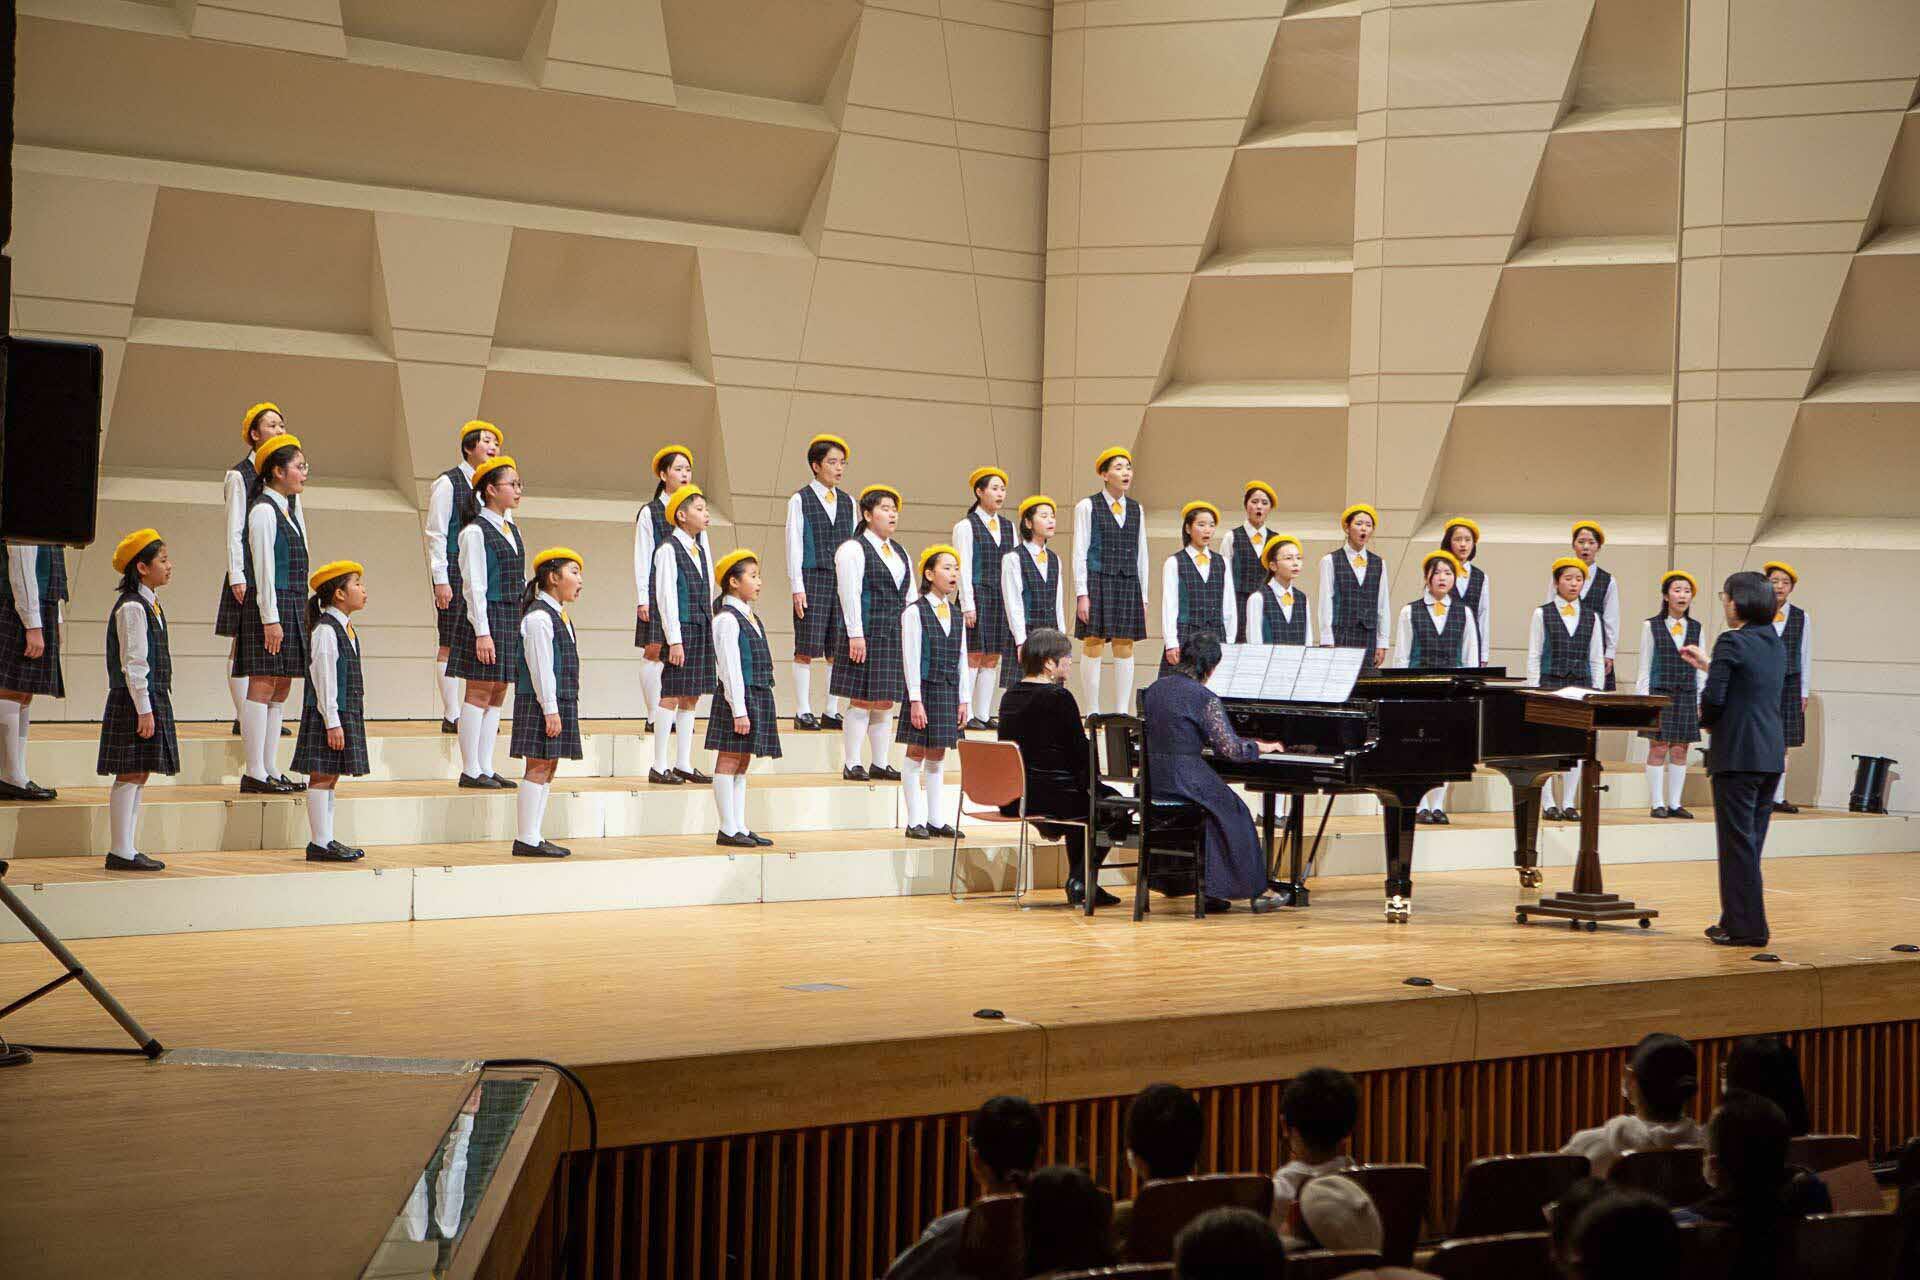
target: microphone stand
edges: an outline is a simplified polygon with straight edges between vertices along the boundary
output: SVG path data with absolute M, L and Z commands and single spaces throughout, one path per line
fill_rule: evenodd
M 3 880 L 9 864 L 0 860 L 0 900 L 60 964 L 64 971 L 60 976 L 0 1008 L 1 1020 L 72 981 L 78 981 L 102 1008 L 126 1031 L 137 1047 L 104 1047 L 37 1045 L 10 1045 L 0 1037 L 0 1066 L 21 1065 L 30 1060 L 34 1049 L 42 1052 L 160 1057 L 164 1049 Z

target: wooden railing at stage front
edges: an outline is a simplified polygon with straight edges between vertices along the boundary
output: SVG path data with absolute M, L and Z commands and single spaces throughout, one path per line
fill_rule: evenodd
M 602 1152 L 591 1188 L 583 1160 L 555 1183 L 519 1273 L 526 1280 L 562 1275 L 561 1242 L 566 1222 L 586 1233 L 594 1277 L 860 1279 L 877 1276 L 934 1216 L 964 1204 L 976 1192 L 966 1166 L 967 1115 L 943 1115 L 640 1146 Z M 1358 1075 L 1364 1106 L 1353 1149 L 1361 1161 L 1425 1163 L 1435 1174 L 1427 1232 L 1444 1232 L 1463 1167 L 1482 1155 L 1555 1149 L 1572 1133 L 1620 1112 L 1624 1048 L 1378 1071 Z M 1878 1152 L 1920 1131 L 1920 1020 L 1783 1033 L 1799 1055 L 1816 1131 L 1858 1133 Z M 1279 1102 L 1285 1080 L 1198 1089 L 1208 1121 L 1201 1171 L 1270 1171 L 1283 1161 Z M 1077 1163 L 1123 1198 L 1136 1190 L 1124 1153 L 1125 1096 L 1041 1104 L 1048 1130 L 1044 1163 Z M 1699 1041 L 1702 1089 L 1695 1111 L 1705 1120 L 1731 1040 Z

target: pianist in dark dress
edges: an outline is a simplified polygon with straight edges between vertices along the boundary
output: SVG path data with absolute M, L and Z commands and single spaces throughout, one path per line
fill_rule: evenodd
M 1071 667 L 1073 643 L 1063 632 L 1050 628 L 1033 629 L 1021 649 L 1023 679 L 1005 692 L 998 717 L 997 738 L 1018 744 L 1023 757 L 1027 815 L 1050 815 L 1084 822 L 1089 810 L 1089 745 L 1078 704 L 1065 684 Z M 1069 857 L 1066 893 L 1070 903 L 1081 905 L 1089 881 L 1093 884 L 1099 906 L 1117 906 L 1119 899 L 1096 884 L 1105 849 L 1096 848 L 1088 882 L 1080 877 L 1086 848 L 1083 827 L 1038 821 L 1034 824 L 1044 837 L 1063 840 Z M 1106 833 L 1116 839 L 1124 838 L 1133 824 L 1126 813 L 1116 814 Z M 1001 809 L 1008 817 L 1018 814 L 1017 804 Z M 1102 794 L 1119 795 L 1113 788 L 1102 783 Z
M 1144 739 L 1155 799 L 1184 799 L 1206 810 L 1205 879 L 1209 899 L 1247 898 L 1258 913 L 1285 905 L 1283 899 L 1268 892 L 1267 864 L 1250 810 L 1203 756 L 1203 749 L 1225 759 L 1250 760 L 1264 751 L 1282 750 L 1280 745 L 1241 738 L 1232 728 L 1222 701 L 1204 683 L 1222 657 L 1218 639 L 1200 634 L 1184 646 L 1173 672 L 1155 681 L 1143 694 Z

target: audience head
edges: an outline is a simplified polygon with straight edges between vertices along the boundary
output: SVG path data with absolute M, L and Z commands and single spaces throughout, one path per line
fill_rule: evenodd
M 1580 1214 L 1572 1229 L 1570 1276 L 1583 1280 L 1674 1280 L 1681 1274 L 1682 1248 L 1680 1233 L 1669 1208 L 1656 1198 L 1642 1193 L 1605 1193 Z
M 1709 1122 L 1705 1177 L 1711 1185 L 1741 1201 L 1759 1201 L 1774 1198 L 1788 1178 L 1789 1129 L 1785 1115 L 1777 1105 L 1760 1095 L 1736 1091 L 1729 1094 Z
M 1031 1174 L 1040 1156 L 1043 1138 L 1043 1127 L 1040 1113 L 1025 1097 L 1000 1094 L 985 1101 L 972 1118 L 969 1139 L 969 1159 L 974 1172 L 988 1194 L 1014 1191 L 1023 1185 Z
M 1731 1049 L 1722 1069 L 1722 1095 L 1743 1091 L 1769 1099 L 1784 1113 L 1792 1136 L 1806 1135 L 1811 1129 L 1810 1115 L 1796 1055 L 1784 1041 L 1776 1036 L 1753 1036 L 1740 1038 Z
M 1602 1178 L 1587 1176 L 1572 1184 L 1561 1197 L 1546 1208 L 1550 1238 L 1550 1253 L 1555 1268 L 1563 1274 L 1570 1271 L 1573 1229 L 1584 1212 L 1600 1199 L 1614 1193 L 1611 1185 Z
M 1109 1263 L 1112 1199 L 1096 1185 L 1085 1171 L 1071 1166 L 1051 1166 L 1034 1173 L 1026 1186 L 1023 1205 L 1023 1225 L 1026 1248 L 1026 1275 L 1095 1268 Z
M 1204 1118 L 1198 1101 L 1186 1088 L 1170 1083 L 1155 1083 L 1141 1090 L 1130 1103 L 1126 1123 L 1126 1144 L 1133 1167 L 1144 1180 L 1184 1177 L 1193 1174 L 1203 1140 Z
M 1646 1120 L 1658 1123 L 1671 1123 L 1679 1121 L 1697 1093 L 1697 1060 L 1693 1047 L 1682 1038 L 1666 1033 L 1651 1033 L 1638 1042 L 1629 1058 L 1623 1090 L 1636 1113 Z
M 1351 1137 L 1359 1116 L 1359 1093 L 1355 1080 L 1345 1072 L 1329 1067 L 1316 1067 L 1303 1072 L 1288 1083 L 1281 1097 L 1281 1112 L 1292 1142 L 1295 1156 L 1313 1163 L 1321 1163 L 1339 1154 L 1341 1146 Z
M 1216 1208 L 1200 1215 L 1179 1232 L 1174 1241 L 1174 1265 L 1176 1280 L 1281 1280 L 1285 1273 L 1286 1253 L 1280 1238 L 1270 1222 L 1245 1208 Z
M 1723 592 L 1728 624 L 1733 625 L 1762 625 L 1770 623 L 1776 610 L 1774 590 L 1767 578 L 1755 572 L 1739 572 L 1731 575 L 1724 581 Z
M 1021 650 L 1022 674 L 1028 677 L 1049 676 L 1056 679 L 1063 679 L 1071 662 L 1072 643 L 1064 632 L 1050 628 L 1040 628 L 1031 632 Z
M 1209 678 L 1221 659 L 1222 651 L 1219 638 L 1204 632 L 1193 636 L 1184 644 L 1180 646 L 1180 659 L 1174 669 L 1203 682 Z
M 1380 1252 L 1384 1239 L 1384 1229 L 1378 1210 L 1364 1189 L 1351 1179 L 1337 1175 L 1328 1175 L 1310 1179 L 1300 1190 L 1298 1200 L 1301 1218 L 1312 1237 L 1323 1248 L 1336 1251 Z

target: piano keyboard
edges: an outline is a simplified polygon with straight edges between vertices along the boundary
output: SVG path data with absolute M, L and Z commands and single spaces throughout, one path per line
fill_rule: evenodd
M 1325 766 L 1339 764 L 1344 757 L 1329 755 L 1318 755 L 1284 752 L 1261 753 L 1259 759 L 1266 762 Z

